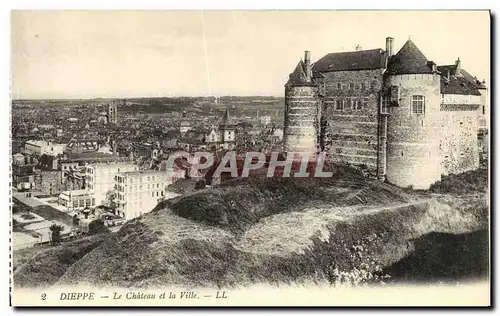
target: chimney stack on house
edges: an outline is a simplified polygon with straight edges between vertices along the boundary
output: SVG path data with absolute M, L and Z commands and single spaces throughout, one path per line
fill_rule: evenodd
M 394 55 L 394 38 L 392 37 L 387 37 L 386 40 L 386 51 L 388 55 L 388 57 L 392 57 L 390 56 Z
M 310 82 L 312 77 L 311 64 L 310 55 L 310 51 L 305 51 L 304 64 L 305 62 L 305 68 L 306 82 Z
M 362 47 L 358 44 L 357 46 L 356 44 L 355 50 L 357 51 L 361 51 L 362 49 Z
M 461 62 L 459 56 L 455 63 L 456 66 L 455 71 L 455 77 L 461 76 Z
M 433 73 L 434 71 L 434 73 L 437 72 L 437 67 L 436 63 L 435 63 L 432 61 L 428 61 L 427 63 L 428 67 L 430 67 Z

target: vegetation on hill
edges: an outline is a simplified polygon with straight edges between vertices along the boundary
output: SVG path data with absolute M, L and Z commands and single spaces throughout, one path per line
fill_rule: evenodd
M 488 192 L 488 171 L 485 169 L 479 169 L 477 170 L 469 171 L 461 174 L 455 175 L 449 175 L 442 178 L 442 180 L 432 185 L 429 191 L 434 193 L 463 194 L 483 193 Z
M 65 273 L 68 268 L 81 259 L 88 253 L 106 240 L 110 234 L 101 234 L 85 238 L 76 241 L 65 243 L 56 247 L 51 248 L 47 248 L 41 251 L 35 248 L 25 249 L 21 251 L 14 251 L 13 255 L 14 259 L 14 285 L 17 287 L 34 287 L 49 286 L 53 284 Z
M 59 278 L 58 284 L 71 284 L 84 283 L 130 287 L 164 286 L 169 285 L 231 287 L 261 282 L 275 284 L 310 282 L 338 284 L 354 284 L 387 281 L 384 269 L 413 252 L 413 240 L 431 232 L 461 233 L 487 228 L 487 204 L 483 195 L 462 197 L 454 193 L 435 197 L 431 194 L 401 189 L 386 183 L 367 179 L 354 170 L 340 168 L 333 178 L 319 178 L 243 179 L 217 187 L 193 192 L 163 203 L 164 208 L 159 208 L 127 223 L 120 231 L 81 256 L 70 264 L 55 264 L 58 268 L 49 283 Z M 51 259 L 43 259 L 51 262 L 59 260 L 62 248 L 54 249 Z M 32 271 L 38 279 L 40 271 Z

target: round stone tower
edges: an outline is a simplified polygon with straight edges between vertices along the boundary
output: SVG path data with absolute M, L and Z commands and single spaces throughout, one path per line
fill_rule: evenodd
M 285 87 L 284 139 L 285 151 L 290 152 L 305 152 L 315 154 L 317 150 L 318 106 L 318 85 L 312 81 L 312 73 L 310 59 L 310 52 L 305 51 L 305 61 L 300 61 L 292 74 L 290 74 L 290 78 Z
M 427 189 L 435 182 L 441 179 L 439 143 L 440 145 L 440 76 L 436 69 L 435 63 L 428 61 L 412 41 L 408 40 L 398 53 L 390 58 L 384 81 L 383 103 L 390 104 L 387 126 L 387 144 L 386 181 L 402 187 L 412 187 L 416 189 Z

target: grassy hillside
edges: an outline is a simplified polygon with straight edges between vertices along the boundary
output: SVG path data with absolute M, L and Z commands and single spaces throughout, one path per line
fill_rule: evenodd
M 454 194 L 415 192 L 365 178 L 350 171 L 328 179 L 301 178 L 269 179 L 237 181 L 223 186 L 194 192 L 165 203 L 163 207 L 127 223 L 121 230 L 70 265 L 60 265 L 67 269 L 57 283 L 62 284 L 90 283 L 96 285 L 111 285 L 129 287 L 163 286 L 170 285 L 228 287 L 262 282 L 276 284 L 295 282 L 323 282 L 356 284 L 362 282 L 378 282 L 385 277 L 383 268 L 392 265 L 412 252 L 414 248 L 413 240 L 431 232 L 462 233 L 487 228 L 487 201 L 482 193 L 465 197 Z M 51 277 L 50 282 L 62 274 L 57 269 L 57 276 Z
M 14 270 L 14 285 L 17 287 L 23 287 L 27 286 L 31 287 L 48 286 L 53 284 L 65 273 L 68 268 L 81 259 L 88 253 L 106 240 L 110 234 L 101 234 L 92 236 L 72 242 L 65 243 L 59 246 L 54 247 L 41 250 L 35 248 L 25 249 L 13 252 Z

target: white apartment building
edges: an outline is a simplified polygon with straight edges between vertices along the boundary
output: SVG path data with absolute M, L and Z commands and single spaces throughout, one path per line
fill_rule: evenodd
M 86 208 L 90 208 L 95 206 L 95 200 L 92 196 L 90 192 L 86 190 L 75 190 L 71 191 L 65 191 L 60 194 L 58 198 L 58 204 L 66 208 L 67 211 L 71 210 L 75 211 L 80 210 L 80 211 Z
M 46 141 L 36 140 L 30 140 L 25 143 L 24 150 L 25 154 L 39 157 L 44 154 L 55 156 L 63 154 L 65 148 L 65 144 L 59 144 Z
M 97 206 L 101 205 L 105 201 L 107 193 L 115 189 L 115 176 L 121 173 L 133 171 L 138 171 L 138 166 L 130 162 L 111 162 L 107 163 L 97 163 L 86 165 L 85 173 L 87 188 L 92 194 L 95 200 Z
M 166 192 L 166 187 L 179 179 L 184 177 L 184 170 L 168 172 L 164 171 L 148 170 L 146 171 L 138 171 L 126 172 L 116 176 L 116 192 L 117 200 L 120 205 L 120 210 L 121 214 L 125 219 L 129 220 L 151 211 L 161 200 L 172 198 L 171 194 Z

